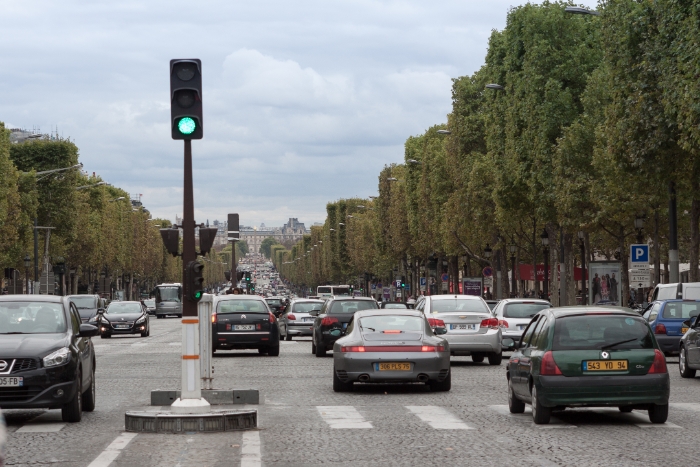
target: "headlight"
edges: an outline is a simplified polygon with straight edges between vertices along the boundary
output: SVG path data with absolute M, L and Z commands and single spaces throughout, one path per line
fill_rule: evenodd
M 98 316 L 96 315 L 92 317 L 91 317 L 88 322 L 91 323 L 96 323 L 98 319 Z
M 144 323 L 146 319 L 144 315 L 142 318 L 141 316 L 141 318 L 137 320 L 135 324 L 140 324 Z
M 71 353 L 68 347 L 65 347 L 55 351 L 47 356 L 43 358 L 44 367 L 52 367 L 62 365 L 68 363 L 70 360 Z

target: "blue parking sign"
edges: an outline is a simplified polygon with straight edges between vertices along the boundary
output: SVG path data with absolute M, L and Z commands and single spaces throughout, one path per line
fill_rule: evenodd
M 632 244 L 630 247 L 630 260 L 632 264 L 649 264 L 649 244 Z

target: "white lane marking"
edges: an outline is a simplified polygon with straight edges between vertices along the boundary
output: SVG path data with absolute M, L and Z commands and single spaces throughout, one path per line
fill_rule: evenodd
M 15 433 L 41 433 L 58 432 L 67 424 L 63 423 L 28 423 L 15 431 Z
M 372 424 L 366 421 L 358 411 L 353 406 L 318 406 L 316 407 L 323 420 L 333 429 L 362 429 L 373 428 Z
M 241 467 L 261 467 L 261 446 L 260 433 L 257 431 L 247 431 L 243 433 L 241 453 Z
M 285 345 L 296 344 L 299 342 L 295 341 L 286 341 L 280 340 L 280 344 Z
M 697 412 L 700 412 L 700 403 L 670 403 L 672 404 L 668 404 L 673 408 L 676 408 L 684 410 L 689 410 Z
M 534 421 L 532 421 L 532 412 L 530 406 L 526 406 L 524 414 L 511 414 L 507 405 L 492 405 L 488 407 L 500 414 L 522 420 L 526 422 L 530 422 L 534 425 Z M 535 425 L 538 429 L 562 429 L 577 428 L 577 426 L 565 422 L 555 417 L 552 417 L 550 423 L 545 425 Z
M 475 428 L 467 424 L 460 419 L 441 407 L 433 406 L 406 406 L 407 409 L 416 415 L 422 420 L 430 425 L 433 429 L 450 430 L 456 429 L 467 430 L 475 429 Z
M 137 433 L 129 433 L 125 432 L 120 435 L 94 460 L 90 463 L 88 467 L 108 467 L 119 455 L 124 448 L 128 445 L 131 440 L 137 436 Z
M 130 345 L 133 347 L 144 347 L 148 345 L 147 343 L 134 343 Z
M 172 342 L 167 345 L 174 346 L 181 346 L 181 342 Z

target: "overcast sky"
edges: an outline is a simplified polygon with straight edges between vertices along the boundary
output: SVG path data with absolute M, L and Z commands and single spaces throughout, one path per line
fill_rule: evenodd
M 367 0 L 308 0 L 204 1 L 156 0 L 64 1 L 0 0 L 0 63 L 0 118 L 8 127 L 39 128 L 47 134 L 53 127 L 77 143 L 85 169 L 134 194 L 143 194 L 143 202 L 153 215 L 173 219 L 182 212 L 182 142 L 171 140 L 168 65 L 171 58 L 200 58 L 203 63 L 204 139 L 193 142 L 196 221 L 224 220 L 228 212 L 239 212 L 243 225 L 282 225 L 290 216 L 308 224 L 324 221 L 327 201 L 376 194 L 378 173 L 385 164 L 403 161 L 403 141 L 435 124 L 444 123 L 451 107 L 451 79 L 475 72 L 483 63 L 490 31 L 503 28 L 512 0 L 377 1 Z M 581 2 L 595 8 L 595 0 Z

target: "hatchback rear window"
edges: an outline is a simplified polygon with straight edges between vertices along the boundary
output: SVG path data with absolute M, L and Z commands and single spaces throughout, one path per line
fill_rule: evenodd
M 266 300 L 269 305 L 279 305 L 281 304 L 281 300 L 277 299 L 268 299 Z
M 370 309 L 378 309 L 376 302 L 367 300 L 348 300 L 346 301 L 334 301 L 331 305 L 329 313 L 334 314 L 353 313 L 357 311 L 365 310 Z
M 650 349 L 654 348 L 650 329 L 642 317 L 636 317 L 621 315 L 602 315 L 591 314 L 556 318 L 553 346 L 553 350 L 594 350 L 617 343 L 612 349 Z
M 415 316 L 410 316 L 390 315 L 388 316 L 372 316 L 361 318 L 359 324 L 363 332 L 367 332 L 386 333 L 391 334 L 393 330 L 399 333 L 409 331 L 416 331 L 420 332 L 424 330 L 424 318 Z
M 300 313 L 307 313 L 313 310 L 320 310 L 322 306 L 322 303 L 306 302 L 302 302 L 300 303 L 295 303 L 293 307 L 293 312 Z
M 663 318 L 668 319 L 681 319 L 686 320 L 692 317 L 700 315 L 700 311 L 698 308 L 699 303 L 684 303 L 678 302 L 676 303 L 667 303 L 662 314 Z
M 511 303 L 506 305 L 505 306 L 503 316 L 506 318 L 522 318 L 529 319 L 536 315 L 539 311 L 551 307 L 547 304 L 541 303 Z
M 405 304 L 401 303 L 385 303 L 383 306 L 384 309 L 407 309 L 407 307 Z
M 252 312 L 267 313 L 268 310 L 263 302 L 258 300 L 247 300 L 228 300 L 219 302 L 218 313 Z
M 490 309 L 482 300 L 474 299 L 441 299 L 439 300 L 433 300 L 431 304 L 431 312 L 434 313 L 459 312 L 476 312 L 483 313 L 485 312 L 490 313 Z

